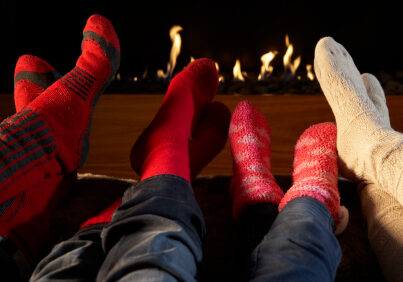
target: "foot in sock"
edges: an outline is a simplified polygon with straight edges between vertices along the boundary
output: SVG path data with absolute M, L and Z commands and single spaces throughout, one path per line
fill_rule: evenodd
M 82 53 L 78 60 L 75 68 L 53 84 L 36 98 L 24 109 L 4 121 L 0 126 L 2 144 L 0 144 L 0 156 L 2 163 L 0 170 L 0 192 L 5 194 L 5 188 L 11 186 L 23 187 L 44 178 L 48 175 L 72 172 L 85 163 L 88 152 L 90 125 L 93 111 L 98 98 L 110 81 L 117 69 L 120 59 L 119 42 L 116 34 L 110 22 L 101 16 L 95 15 L 89 18 L 83 34 Z M 13 191 L 14 195 L 22 190 L 17 191 Z
M 373 183 L 396 198 L 403 205 L 402 169 L 403 165 L 403 135 L 393 130 L 390 126 L 389 120 L 386 116 L 387 109 L 383 91 L 378 81 L 371 75 L 365 75 L 361 76 L 351 57 L 341 44 L 328 37 L 320 40 L 315 48 L 315 70 L 318 80 L 335 116 L 338 131 L 337 146 L 339 156 L 341 173 L 347 177 L 365 183 Z M 380 90 L 369 93 L 367 89 L 372 87 Z
M 31 56 L 22 56 L 17 64 L 15 75 L 16 84 L 15 95 L 16 107 L 21 111 L 2 122 L 0 129 L 1 134 L 0 155 L 2 162 L 0 169 L 0 188 L 1 226 L 0 235 L 9 238 L 31 259 L 35 258 L 39 249 L 46 241 L 49 231 L 50 214 L 63 193 L 66 181 L 70 186 L 70 178 L 67 174 L 76 170 L 80 161 L 84 162 L 88 143 L 90 120 L 97 99 L 110 80 L 119 63 L 118 40 L 111 24 L 103 17 L 97 15 L 90 17 L 84 30 L 84 39 L 82 45 L 83 52 L 74 70 L 45 90 L 56 73 L 52 67 L 41 59 Z M 71 131 L 72 126 L 79 126 L 75 130 Z M 79 95 L 87 94 L 85 99 Z M 63 136 L 72 134 L 68 139 Z M 38 229 L 35 223 L 42 227 Z M 69 150 L 72 156 L 68 156 Z
M 46 89 L 61 77 L 61 76 L 54 68 L 41 58 L 30 55 L 23 55 L 18 59 L 15 70 L 14 77 L 14 97 L 16 112 L 18 112 L 30 103 Z
M 191 178 L 193 180 L 197 175 L 224 147 L 227 141 L 229 125 L 231 117 L 231 112 L 223 103 L 216 101 L 205 106 L 200 114 L 199 120 L 189 142 L 189 162 Z
M 134 144 L 131 154 L 131 163 L 134 170 L 141 176 L 141 180 L 160 174 L 171 174 L 179 176 L 190 181 L 189 153 L 189 140 L 193 131 L 197 124 L 200 113 L 205 106 L 210 103 L 214 96 L 218 86 L 218 76 L 215 64 L 212 60 L 206 59 L 198 59 L 189 65 L 172 80 L 162 103 L 152 122 L 143 132 Z
M 73 69 L 51 86 L 26 108 L 31 110 L 45 120 L 53 133 L 58 147 L 57 157 L 60 161 L 63 168 L 68 171 L 72 171 L 83 165 L 88 154 L 90 125 L 93 112 L 100 95 L 109 84 L 120 63 L 120 47 L 118 38 L 111 23 L 101 15 L 93 15 L 88 20 L 83 32 L 82 53 Z
M 270 129 L 264 115 L 248 101 L 242 101 L 236 108 L 233 113 L 230 125 L 229 137 L 233 159 L 233 177 L 230 186 L 230 193 L 233 198 L 233 218 L 238 219 L 240 214 L 246 207 L 260 203 L 268 203 L 279 204 L 284 194 L 282 190 L 277 184 L 271 172 L 270 153 L 271 140 L 270 133 Z
M 348 212 L 344 207 L 340 208 L 340 197 L 337 184 L 337 178 L 338 172 L 337 161 L 336 138 L 337 133 L 336 126 L 332 123 L 322 123 L 310 127 L 301 135 L 295 146 L 293 170 L 293 185 L 286 193 L 279 206 L 280 212 L 287 203 L 298 197 L 310 197 L 324 203 L 334 218 L 336 229 L 336 234 L 340 233 L 346 228 L 348 221 Z

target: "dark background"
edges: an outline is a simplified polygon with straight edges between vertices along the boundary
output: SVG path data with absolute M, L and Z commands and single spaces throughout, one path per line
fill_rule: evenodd
M 51 1 L 1 1 L 0 20 L 2 47 L 0 66 L 0 93 L 11 93 L 13 86 L 12 78 L 15 64 L 19 56 L 25 54 L 33 54 L 45 59 L 62 73 L 69 71 L 73 66 L 80 53 L 81 33 L 87 18 L 94 13 L 102 14 L 112 21 L 121 41 L 122 57 L 120 72 L 124 75 L 141 75 L 147 67 L 152 76 L 158 68 L 166 69 L 171 43 L 168 32 L 171 26 L 177 24 L 182 26 L 182 50 L 178 60 L 177 70 L 182 69 L 189 61 L 190 55 L 196 58 L 208 57 L 218 62 L 223 72 L 230 73 L 237 57 L 241 60 L 242 69 L 248 72 L 260 72 L 260 55 L 274 49 L 280 52 L 273 63 L 279 70 L 282 65 L 282 58 L 286 49 L 284 41 L 285 33 L 289 34 L 290 40 L 294 47 L 294 57 L 301 54 L 302 60 L 300 70 L 304 72 L 306 63 L 312 64 L 315 44 L 323 36 L 331 36 L 347 48 L 361 72 L 371 72 L 386 71 L 392 74 L 403 68 L 402 43 L 402 18 L 399 7 L 391 1 L 228 1 L 189 1 L 185 2 L 173 1 Z

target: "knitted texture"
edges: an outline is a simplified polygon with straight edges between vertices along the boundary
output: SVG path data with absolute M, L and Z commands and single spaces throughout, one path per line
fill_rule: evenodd
M 189 142 L 189 162 L 191 179 L 194 179 L 205 166 L 211 162 L 218 153 L 222 151 L 227 141 L 229 125 L 231 117 L 231 112 L 223 103 L 216 101 L 205 106 L 200 114 L 198 122 Z
M 73 69 L 48 88 L 31 103 L 27 107 L 42 118 L 50 128 L 55 137 L 57 146 L 57 157 L 64 171 L 71 172 L 82 166 L 86 160 L 89 150 L 89 139 L 90 125 L 93 112 L 100 95 L 112 79 L 119 66 L 120 60 L 120 47 L 118 38 L 111 23 L 105 18 L 99 15 L 93 15 L 88 20 L 83 32 L 82 53 Z
M 271 172 L 270 154 L 271 139 L 269 126 L 263 114 L 248 101 L 242 101 L 235 109 L 232 116 L 230 125 L 229 136 L 233 161 L 233 175 L 230 186 L 230 193 L 233 198 L 233 207 L 232 209 L 233 217 L 237 219 L 242 211 L 248 206 L 260 203 L 271 203 L 278 204 L 283 196 L 283 191 L 277 184 Z
M 317 44 L 315 51 L 315 70 L 318 80 L 335 116 L 338 131 L 337 142 L 337 147 L 340 159 L 340 170 L 342 175 L 349 178 L 360 182 L 377 184 L 378 188 L 394 196 L 403 205 L 402 169 L 403 165 L 403 135 L 391 128 L 388 117 L 385 113 L 387 109 L 383 91 L 379 83 L 373 76 L 368 74 L 361 76 L 352 59 L 344 47 L 329 37 L 321 39 Z M 372 92 L 377 94 L 369 94 L 367 89 L 379 89 Z
M 141 180 L 160 174 L 171 174 L 179 176 L 190 181 L 189 155 L 189 141 L 192 132 L 196 126 L 200 113 L 205 106 L 210 103 L 216 93 L 218 85 L 218 74 L 214 62 L 209 59 L 198 59 L 193 62 L 177 75 L 172 80 L 162 103 L 152 122 L 143 132 L 137 140 L 132 149 L 131 156 L 131 163 L 134 170 L 141 176 Z
M 337 183 L 338 168 L 337 163 L 336 138 L 337 134 L 336 126 L 332 123 L 321 123 L 310 127 L 302 134 L 296 144 L 294 153 L 293 176 L 293 185 L 286 193 L 279 206 L 280 212 L 287 203 L 298 197 L 310 197 L 320 201 L 326 205 L 335 220 L 336 226 L 339 222 L 339 217 L 338 213 L 340 205 L 340 198 Z
M 403 281 L 403 275 L 402 271 L 403 263 L 403 227 L 402 223 L 403 219 L 403 206 L 391 195 L 381 190 L 374 184 L 369 184 L 361 190 L 360 195 L 362 210 L 364 216 L 367 222 L 368 230 L 368 236 L 371 246 L 375 253 L 387 281 Z
M 90 17 L 84 30 L 84 38 L 82 44 L 82 53 L 74 69 L 63 77 L 56 81 L 59 75 L 47 62 L 35 56 L 25 55 L 18 60 L 15 72 L 15 100 L 17 113 L 0 123 L 0 157 L 1 161 L 0 174 L 0 235 L 11 239 L 31 262 L 37 258 L 39 252 L 48 239 L 50 230 L 50 217 L 57 204 L 71 186 L 71 175 L 85 160 L 88 149 L 90 121 L 98 97 L 109 82 L 119 64 L 119 42 L 110 22 L 101 16 L 95 15 Z
M 15 70 L 14 77 L 14 97 L 16 112 L 18 112 L 25 106 L 26 106 L 42 93 L 46 89 L 58 79 L 62 76 L 52 67 L 52 66 L 42 59 L 38 57 L 30 55 L 23 55 L 18 59 Z

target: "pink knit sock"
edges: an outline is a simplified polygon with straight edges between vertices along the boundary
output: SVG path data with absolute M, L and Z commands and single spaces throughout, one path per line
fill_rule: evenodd
M 320 201 L 326 205 L 333 217 L 337 226 L 340 222 L 339 218 L 340 198 L 337 183 L 337 177 L 338 173 L 336 144 L 337 132 L 335 124 L 331 123 L 321 123 L 309 127 L 300 137 L 296 144 L 295 149 L 293 175 L 293 185 L 286 193 L 279 206 L 280 212 L 287 203 L 298 197 L 310 197 Z
M 233 217 L 237 219 L 242 211 L 248 206 L 260 203 L 271 203 L 278 204 L 283 196 L 283 191 L 276 183 L 271 171 L 270 156 L 270 147 L 271 143 L 270 136 L 270 129 L 263 114 L 248 101 L 242 101 L 235 109 L 231 120 L 229 134 L 231 149 L 233 157 L 233 176 L 230 187 L 230 192 L 234 200 L 233 207 Z

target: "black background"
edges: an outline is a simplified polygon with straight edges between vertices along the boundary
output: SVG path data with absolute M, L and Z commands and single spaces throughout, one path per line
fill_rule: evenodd
M 0 93 L 12 92 L 14 67 L 19 56 L 25 54 L 34 54 L 45 59 L 62 73 L 69 71 L 73 66 L 80 53 L 81 36 L 86 20 L 91 14 L 98 13 L 107 17 L 113 24 L 121 41 L 122 57 L 120 71 L 123 75 L 128 74 L 141 75 L 147 66 L 151 75 L 159 68 L 165 69 L 171 46 L 171 42 L 168 34 L 171 26 L 177 24 L 182 26 L 182 51 L 179 57 L 177 70 L 182 69 L 189 61 L 190 55 L 196 58 L 208 57 L 218 62 L 223 72 L 230 73 L 237 57 L 241 60 L 242 68 L 248 72 L 258 72 L 260 67 L 260 55 L 271 50 L 276 50 L 280 52 L 272 64 L 280 69 L 285 49 L 284 37 L 287 32 L 294 47 L 294 58 L 298 55 L 302 55 L 302 67 L 312 62 L 316 42 L 323 36 L 331 36 L 347 48 L 361 72 L 371 72 L 386 71 L 393 73 L 402 68 L 402 49 L 403 21 L 397 1 L 302 1 L 156 1 L 8 1 L 2 0 L 0 17 L 2 46 L 0 66 Z

